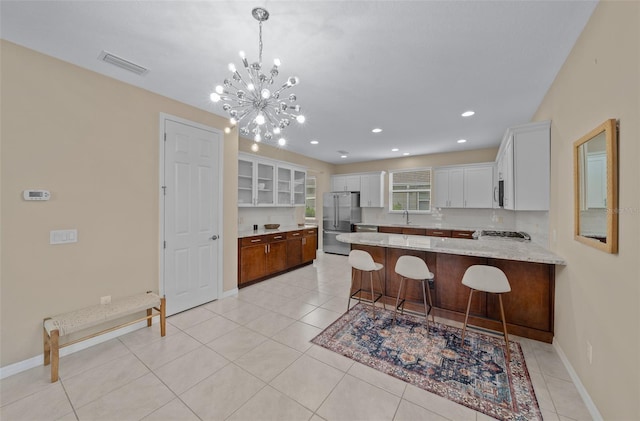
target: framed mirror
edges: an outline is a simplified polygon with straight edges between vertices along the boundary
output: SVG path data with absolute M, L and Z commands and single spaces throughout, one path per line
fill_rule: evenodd
M 618 226 L 617 222 L 618 199 L 617 176 L 618 172 L 617 147 L 617 123 L 615 119 L 609 119 L 585 135 L 574 143 L 574 155 L 575 223 L 574 238 L 578 241 L 609 253 L 617 253 L 618 241 Z

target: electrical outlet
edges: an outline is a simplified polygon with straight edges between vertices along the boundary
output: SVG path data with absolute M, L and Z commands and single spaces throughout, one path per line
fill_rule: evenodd
M 110 304 L 111 302 L 111 296 L 104 296 L 100 298 L 100 304 L 103 305 Z
M 589 364 L 592 364 L 593 352 L 592 346 L 590 342 L 588 340 L 587 342 L 587 357 Z

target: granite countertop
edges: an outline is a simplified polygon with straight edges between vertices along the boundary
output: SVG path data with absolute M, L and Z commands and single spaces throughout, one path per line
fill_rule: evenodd
M 288 225 L 284 226 L 282 225 L 277 229 L 265 229 L 262 224 L 259 229 L 255 231 L 253 230 L 247 230 L 238 232 L 238 238 L 244 238 L 262 235 L 269 234 L 290 232 L 299 230 L 317 228 L 317 225 L 313 224 L 304 224 L 303 226 L 295 225 Z
M 476 240 L 410 235 L 361 232 L 357 233 L 339 234 L 337 240 L 345 243 L 423 251 L 510 260 L 560 265 L 566 265 L 565 260 L 552 252 L 535 243 L 505 239 L 480 239 Z
M 394 227 L 426 229 L 458 230 L 463 231 L 475 231 L 485 229 L 498 229 L 500 228 L 474 227 L 466 226 L 454 225 L 443 223 L 422 224 L 412 223 L 408 224 L 398 223 L 366 223 L 362 222 L 360 223 L 356 223 L 353 225 L 361 225 L 383 227 Z

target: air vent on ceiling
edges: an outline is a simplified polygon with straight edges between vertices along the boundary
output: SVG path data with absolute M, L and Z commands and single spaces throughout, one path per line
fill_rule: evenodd
M 121 68 L 134 73 L 138 75 L 143 75 L 147 73 L 148 69 L 105 51 L 102 51 L 98 58 L 105 62 Z

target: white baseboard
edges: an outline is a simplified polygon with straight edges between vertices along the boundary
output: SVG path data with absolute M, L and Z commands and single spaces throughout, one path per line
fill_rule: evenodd
M 226 298 L 232 296 L 234 296 L 238 294 L 238 288 L 236 288 L 226 291 L 225 290 L 220 298 Z
M 147 326 L 147 321 L 142 321 L 137 323 L 94 337 L 60 349 L 60 357 L 65 356 L 101 343 L 134 331 Z M 0 380 L 5 378 L 44 364 L 43 354 L 0 368 Z M 159 323 L 159 316 L 154 316 L 153 323 Z
M 573 368 L 566 355 L 556 341 L 553 341 L 553 346 L 561 359 L 586 406 L 594 421 L 603 421 L 603 418 L 581 381 L 579 377 Z

